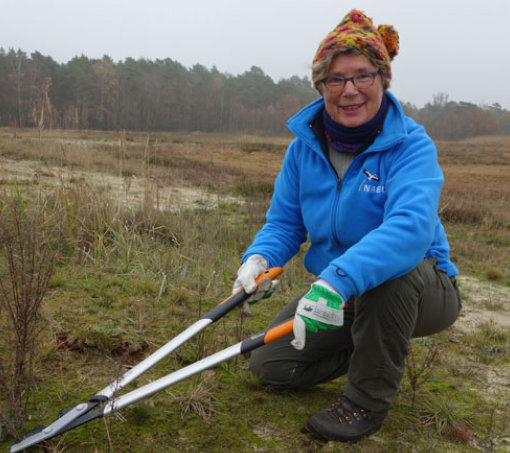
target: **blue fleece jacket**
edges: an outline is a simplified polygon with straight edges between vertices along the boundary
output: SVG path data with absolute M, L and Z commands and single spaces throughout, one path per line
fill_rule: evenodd
M 289 146 L 275 184 L 273 197 L 266 218 L 266 222 L 243 257 L 243 262 L 249 255 L 260 254 L 266 258 L 270 266 L 282 266 L 299 251 L 300 246 L 309 238 L 310 245 L 305 258 L 305 265 L 308 271 L 330 283 L 346 301 L 353 295 L 360 295 L 386 281 L 407 274 L 426 257 L 436 257 L 439 268 L 451 276 L 459 273 L 449 257 L 449 245 L 442 225 L 437 214 L 443 175 L 438 163 L 435 145 L 420 125 L 405 115 L 398 101 L 388 91 L 389 105 L 382 131 L 368 148 L 356 157 L 340 180 L 324 154 L 317 137 L 311 127 L 311 122 L 325 106 L 321 98 L 307 106 L 289 120 L 287 124 L 296 137 Z

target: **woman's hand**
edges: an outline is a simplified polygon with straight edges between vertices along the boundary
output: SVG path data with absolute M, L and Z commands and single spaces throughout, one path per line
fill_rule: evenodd
M 325 280 L 319 279 L 311 285 L 311 288 L 300 300 L 297 307 L 293 326 L 294 338 L 291 342 L 292 346 L 298 350 L 304 349 L 306 341 L 306 331 L 316 333 L 320 330 L 325 330 L 334 329 L 343 325 L 343 309 L 344 301 L 338 292 Z
M 279 285 L 279 281 L 264 277 L 258 286 L 255 280 L 258 276 L 267 270 L 268 266 L 267 260 L 260 255 L 251 255 L 241 266 L 237 272 L 237 278 L 234 283 L 232 292 L 234 293 L 243 288 L 251 296 L 247 301 L 248 305 L 254 303 L 261 299 L 270 297 Z M 244 314 L 251 315 L 251 311 L 247 304 L 243 304 L 242 310 Z

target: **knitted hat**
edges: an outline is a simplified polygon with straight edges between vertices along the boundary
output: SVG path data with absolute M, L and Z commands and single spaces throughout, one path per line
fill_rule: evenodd
M 371 18 L 367 17 L 361 10 L 352 9 L 344 18 L 326 37 L 320 44 L 314 58 L 313 63 L 315 63 L 323 58 L 333 50 L 341 46 L 350 47 L 358 50 L 377 60 L 385 61 L 389 64 L 398 53 L 399 47 L 399 39 L 398 32 L 390 25 L 379 25 L 376 29 Z

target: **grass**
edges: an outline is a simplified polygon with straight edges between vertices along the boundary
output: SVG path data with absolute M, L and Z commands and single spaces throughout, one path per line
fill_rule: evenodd
M 0 134 L 0 192 L 16 186 L 29 195 L 33 191 L 44 193 L 49 205 L 63 207 L 62 223 L 66 233 L 61 245 L 64 252 L 51 279 L 42 308 L 43 335 L 37 348 L 27 427 L 53 422 L 59 411 L 85 400 L 196 320 L 229 294 L 241 255 L 262 224 L 287 139 L 199 134 L 145 134 L 85 131 L 43 131 L 40 142 L 37 130 L 0 130 Z M 508 329 L 488 322 L 467 333 L 453 328 L 432 337 L 414 342 L 412 360 L 390 415 L 380 432 L 356 445 L 323 444 L 300 432 L 309 415 L 324 408 L 337 398 L 345 378 L 302 392 L 272 393 L 258 385 L 247 368 L 247 357 L 239 356 L 207 372 L 185 381 L 102 420 L 94 421 L 46 443 L 47 452 L 141 451 L 156 452 L 205 451 L 209 452 L 272 451 L 320 452 L 339 451 L 358 452 L 509 451 L 510 413 L 506 405 L 510 380 Z M 505 179 L 510 163 L 510 141 L 503 138 L 437 144 L 446 176 L 441 211 L 457 265 L 464 274 L 503 288 L 510 283 L 508 256 L 510 186 Z M 139 386 L 231 345 L 264 328 L 285 303 L 312 280 L 302 267 L 302 253 L 286 266 L 279 292 L 254 306 L 255 317 L 242 319 L 236 310 L 181 347 L 133 385 Z M 188 200 L 188 207 L 155 209 L 171 185 L 201 190 L 202 196 Z M 503 298 L 492 298 L 488 310 L 496 317 L 507 309 Z M 13 440 L 4 429 L 1 433 L 0 450 L 7 451 Z M 466 299 L 466 309 L 478 304 L 473 289 Z

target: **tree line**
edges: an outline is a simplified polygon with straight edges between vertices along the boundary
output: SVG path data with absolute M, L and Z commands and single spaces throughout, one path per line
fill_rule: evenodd
M 445 140 L 456 140 L 476 136 L 485 135 L 510 134 L 510 111 L 503 109 L 499 103 L 495 103 L 489 106 L 478 106 L 472 103 L 449 101 L 447 93 L 439 93 L 433 96 L 433 100 L 422 108 L 418 108 L 410 103 L 402 103 L 403 107 L 407 114 L 412 117 L 419 123 L 425 126 L 428 133 L 434 138 Z
M 285 125 L 287 119 L 318 96 L 309 79 L 295 76 L 275 82 L 259 67 L 253 66 L 247 71 L 236 76 L 219 72 L 215 67 L 209 69 L 199 64 L 188 68 L 169 58 L 161 60 L 131 59 L 115 62 L 108 56 L 94 60 L 83 55 L 64 63 L 59 63 L 37 51 L 28 56 L 24 51 L 11 49 L 7 52 L 0 47 L 0 126 L 112 130 L 234 132 L 281 134 L 287 132 Z M 510 134 L 510 113 L 499 105 L 481 106 L 463 102 L 450 102 L 446 94 L 439 94 L 421 109 L 409 103 L 402 103 L 406 112 L 423 124 L 435 139 L 455 139 L 484 134 Z
M 247 131 L 274 134 L 283 132 L 286 118 L 317 97 L 307 78 L 292 77 L 275 83 L 259 68 L 254 66 L 248 71 L 237 76 L 220 73 L 216 68 L 208 69 L 199 63 L 188 69 L 178 62 L 168 59 L 154 61 L 128 58 L 116 63 L 108 56 L 98 59 L 91 59 L 82 55 L 62 64 L 55 62 L 52 58 L 36 52 L 28 56 L 22 51 L 0 49 L 0 124 L 21 127 L 65 128 L 111 130 L 174 131 L 183 130 L 213 132 Z

